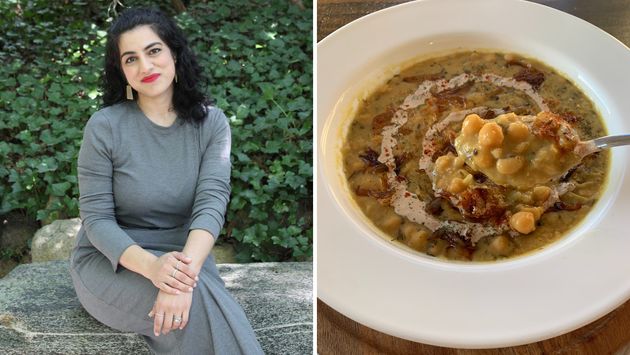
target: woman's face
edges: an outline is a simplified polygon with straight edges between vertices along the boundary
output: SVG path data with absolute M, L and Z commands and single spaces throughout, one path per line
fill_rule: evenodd
M 142 25 L 135 28 L 122 34 L 119 40 L 119 48 L 121 55 L 121 67 L 129 85 L 138 92 L 140 96 L 155 97 L 162 95 L 172 95 L 172 86 L 175 75 L 175 63 L 173 55 L 168 47 L 152 29 L 147 25 Z

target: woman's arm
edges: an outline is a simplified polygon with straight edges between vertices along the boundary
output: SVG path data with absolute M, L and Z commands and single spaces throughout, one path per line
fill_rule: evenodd
M 81 220 L 87 236 L 92 245 L 108 258 L 114 271 L 118 270 L 120 256 L 129 247 L 136 244 L 119 226 L 116 219 L 112 182 L 113 176 L 114 136 L 107 117 L 101 112 L 97 112 L 90 118 L 85 127 L 83 139 L 78 158 L 78 181 L 80 193 L 79 199 Z
M 156 261 L 158 257 L 147 251 L 137 245 L 132 245 L 124 251 L 120 258 L 119 263 L 127 269 L 137 273 L 145 277 L 145 278 L 149 278 L 151 268 L 151 264 Z
M 200 137 L 205 147 L 202 155 L 191 218 L 191 223 L 189 227 L 189 234 L 185 252 L 190 251 L 201 254 L 202 259 L 193 258 L 193 262 L 203 263 L 220 232 L 224 222 L 224 218 L 231 191 L 230 181 L 231 169 L 230 155 L 231 147 L 231 134 L 228 121 L 223 112 L 215 108 L 209 108 L 209 113 L 201 128 Z M 203 248 L 199 250 L 189 248 L 188 243 L 202 244 Z
M 195 229 L 190 231 L 186 244 L 182 252 L 193 260 L 192 261 L 189 266 L 197 273 L 201 268 L 204 262 L 211 250 L 214 244 L 214 237 L 207 231 L 199 229 Z

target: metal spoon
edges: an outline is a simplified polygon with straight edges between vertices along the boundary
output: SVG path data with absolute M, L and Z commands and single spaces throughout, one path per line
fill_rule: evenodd
M 581 142 L 576 146 L 575 151 L 579 156 L 583 157 L 590 154 L 606 149 L 617 146 L 630 145 L 630 134 L 626 134 L 622 135 L 618 135 L 608 136 L 596 138 L 592 140 L 586 141 Z

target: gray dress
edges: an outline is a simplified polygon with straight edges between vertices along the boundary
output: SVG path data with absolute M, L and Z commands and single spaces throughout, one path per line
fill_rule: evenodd
M 156 255 L 175 250 L 181 251 L 186 243 L 188 232 L 193 229 L 203 229 L 218 237 L 223 222 L 230 191 L 230 129 L 226 118 L 220 110 L 210 107 L 207 119 L 201 124 L 185 123 L 178 118 L 169 128 L 156 125 L 144 115 L 135 102 L 131 101 L 105 108 L 95 113 L 87 123 L 78 161 L 78 170 L 82 226 L 78 234 L 77 243 L 71 255 L 71 274 L 77 295 L 82 305 L 95 319 L 117 330 L 141 334 L 154 352 L 161 354 L 261 354 L 262 350 L 242 309 L 226 290 L 211 255 L 205 260 L 193 295 L 188 324 L 185 328 L 156 337 L 153 332 L 153 319 L 148 316 L 159 291 L 148 279 L 119 265 L 120 255 L 130 246 L 136 244 Z

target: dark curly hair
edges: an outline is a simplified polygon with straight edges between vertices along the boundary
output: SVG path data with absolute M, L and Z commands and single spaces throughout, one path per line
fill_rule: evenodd
M 168 47 L 175 56 L 175 71 L 179 81 L 174 86 L 172 102 L 174 109 L 178 116 L 187 122 L 201 122 L 205 119 L 210 99 L 198 88 L 207 82 L 198 64 L 195 56 L 189 47 L 187 39 L 172 19 L 159 10 L 150 8 L 132 8 L 124 11 L 113 23 L 108 31 L 105 58 L 105 74 L 102 78 L 104 108 L 127 100 L 125 93 L 127 82 L 121 68 L 120 60 L 119 41 L 121 35 L 126 32 L 142 25 L 149 25 L 153 30 Z

